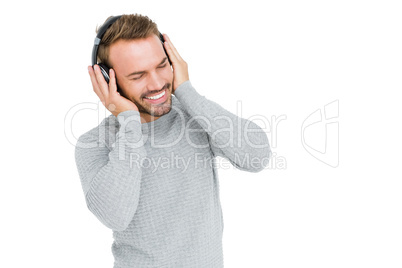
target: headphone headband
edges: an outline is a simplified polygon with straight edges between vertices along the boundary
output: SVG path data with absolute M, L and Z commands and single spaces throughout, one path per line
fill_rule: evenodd
M 97 36 L 95 37 L 93 50 L 92 51 L 92 66 L 96 64 L 97 62 L 97 53 L 99 45 L 103 36 L 109 27 L 117 20 L 122 16 L 120 15 L 118 16 L 114 16 L 107 20 L 101 27 L 98 31 Z

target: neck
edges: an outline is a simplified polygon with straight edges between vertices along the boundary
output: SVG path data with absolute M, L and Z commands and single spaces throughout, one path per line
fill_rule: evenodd
M 147 113 L 140 112 L 141 123 L 143 124 L 144 123 L 148 123 L 156 120 L 160 118 L 160 116 L 158 117 L 151 115 Z

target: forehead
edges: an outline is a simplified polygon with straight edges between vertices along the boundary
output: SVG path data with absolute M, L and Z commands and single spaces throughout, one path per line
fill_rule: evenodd
M 152 35 L 146 38 L 133 40 L 119 40 L 111 45 L 109 48 L 109 60 L 112 66 L 117 72 L 123 73 L 130 73 L 136 71 L 145 71 L 149 69 L 154 67 L 166 56 L 163 49 L 162 44 L 159 38 L 155 35 Z

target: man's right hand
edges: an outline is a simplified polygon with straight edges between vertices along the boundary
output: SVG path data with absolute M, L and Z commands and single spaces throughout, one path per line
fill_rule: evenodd
M 120 95 L 117 89 L 115 74 L 114 70 L 110 68 L 109 75 L 110 77 L 109 86 L 102 74 L 99 66 L 94 64 L 94 67 L 88 65 L 88 69 L 94 91 L 97 95 L 103 104 L 116 118 L 119 113 L 129 110 L 134 110 L 138 111 L 138 107 L 134 103 L 128 99 Z

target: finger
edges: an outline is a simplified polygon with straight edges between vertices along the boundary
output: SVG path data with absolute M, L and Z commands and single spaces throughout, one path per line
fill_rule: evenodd
M 179 58 L 178 59 L 176 52 L 175 54 L 169 45 L 168 42 L 165 42 L 165 48 L 171 63 L 174 71 L 178 68 L 180 67 L 180 62 L 181 62 Z
M 168 34 L 163 34 L 163 35 L 168 47 L 174 55 L 179 61 L 182 60 L 182 59 L 176 48 L 175 48 L 170 39 L 167 35 Z
M 97 80 L 95 76 L 94 70 L 93 70 L 92 66 L 88 66 L 88 70 L 90 77 L 93 88 L 94 91 L 101 101 L 105 100 L 104 99 L 104 97 L 100 89 L 99 89 Z
M 172 63 L 177 60 L 176 54 L 175 56 L 171 48 L 168 43 L 168 40 L 167 42 L 165 38 L 165 42 L 163 44 L 170 60 L 172 61 Z
M 94 64 L 94 69 L 95 75 L 98 85 L 99 88 L 104 97 L 107 99 L 109 95 L 109 87 L 101 71 L 99 66 L 96 64 L 95 66 Z
M 180 55 L 175 47 L 168 36 L 166 34 L 168 41 L 168 46 L 172 48 L 171 49 L 174 54 L 179 61 L 183 60 L 182 59 Z
M 109 86 L 110 93 L 117 93 L 115 92 L 119 93 L 117 91 L 117 87 L 115 73 L 113 69 L 110 69 L 109 74 L 110 77 Z

